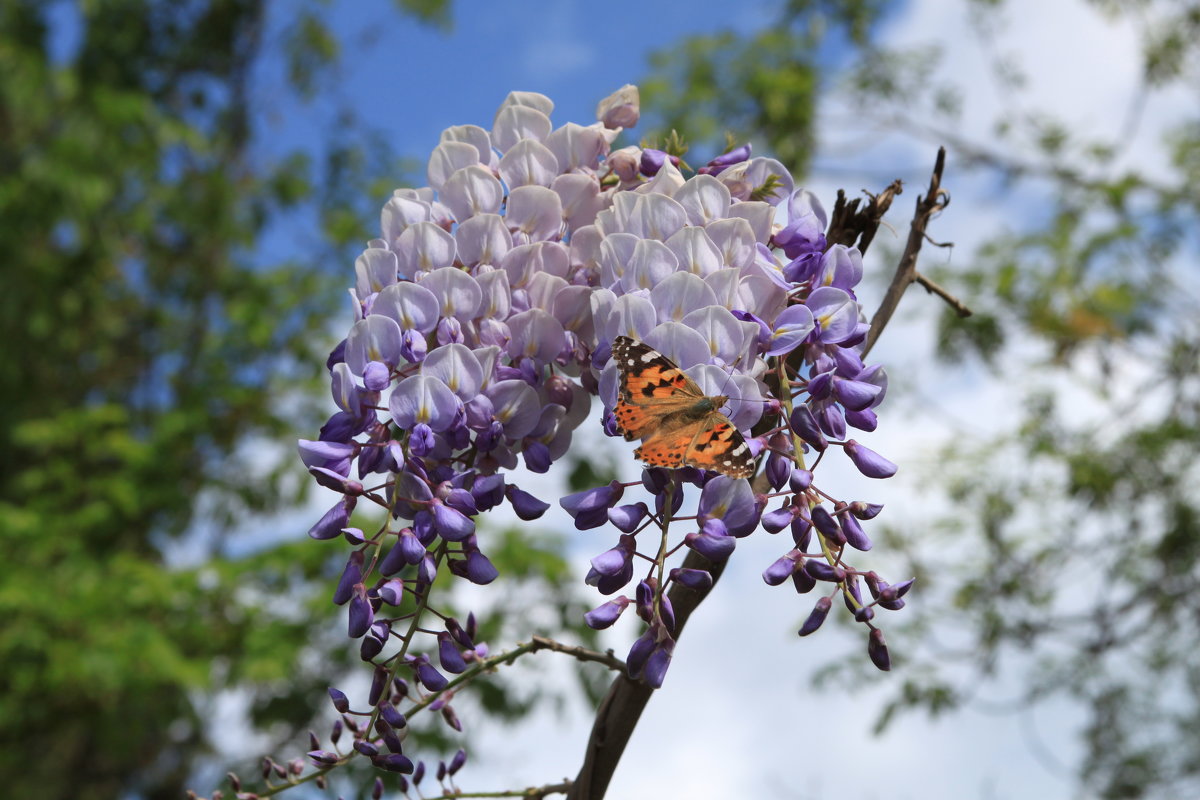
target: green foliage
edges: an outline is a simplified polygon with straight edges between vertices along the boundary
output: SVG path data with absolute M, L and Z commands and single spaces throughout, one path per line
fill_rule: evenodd
M 0 5 L 0 245 L 6 254 L 5 291 L 0 294 L 0 332 L 9 354 L 0 364 L 0 542 L 15 564 L 0 581 L 0 662 L 0 767 L 9 797 L 109 798 L 136 790 L 143 798 L 178 797 L 207 744 L 203 711 L 208 693 L 239 686 L 251 693 L 253 721 L 281 732 L 306 724 L 330 667 L 314 675 L 304 656 L 325 645 L 311 633 L 332 610 L 326 598 L 330 567 L 321 547 L 285 545 L 240 559 L 220 556 L 229 527 L 296 500 L 297 481 L 283 479 L 292 466 L 255 446 L 317 427 L 313 383 L 328 344 L 318 332 L 337 293 L 320 263 L 346 263 L 345 242 L 365 240 L 364 215 L 344 197 L 363 203 L 362 173 L 382 174 L 383 149 L 354 140 L 353 128 L 331 144 L 337 159 L 320 166 L 299 152 L 268 163 L 250 159 L 250 70 L 263 57 L 261 1 L 177 3 L 133 0 L 65 5 L 26 1 Z M 299 7 L 284 44 L 295 91 L 311 92 L 338 52 L 316 4 Z M 293 262 L 256 251 L 262 236 L 287 214 L 314 213 L 333 229 L 335 246 Z M 184 569 L 166 564 L 163 551 L 186 539 L 200 565 Z M 68 23 L 78 26 L 78 47 L 58 60 L 50 55 Z
M 775 23 L 754 34 L 744 35 L 731 31 L 687 37 L 678 44 L 651 56 L 652 75 L 640 83 L 644 106 L 653 114 L 657 129 L 684 131 L 692 143 L 703 143 L 714 155 L 727 133 L 740 142 L 750 141 L 771 152 L 794 173 L 804 172 L 814 152 L 814 122 L 822 76 L 822 47 L 836 48 L 843 38 L 857 44 L 865 42 L 882 5 L 874 0 L 795 0 L 786 4 Z

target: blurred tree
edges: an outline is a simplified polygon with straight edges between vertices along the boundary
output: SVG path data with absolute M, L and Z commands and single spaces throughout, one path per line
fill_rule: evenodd
M 951 170 L 975 169 L 1001 178 L 1007 195 L 1045 204 L 1045 213 L 1023 230 L 997 232 L 956 270 L 933 275 L 979 312 L 965 323 L 947 310 L 941 326 L 940 354 L 947 359 L 980 359 L 1018 395 L 1010 400 L 1022 417 L 1010 431 L 972 446 L 960 438 L 938 455 L 937 475 L 958 513 L 922 530 L 920 540 L 896 529 L 893 546 L 907 546 L 922 588 L 907 611 L 920 619 L 908 635 L 896 631 L 909 655 L 904 686 L 882 714 L 881 726 L 904 708 L 944 712 L 968 702 L 981 676 L 1023 676 L 1022 708 L 1056 697 L 1076 701 L 1085 717 L 1083 761 L 1075 766 L 1084 791 L 1105 798 L 1200 795 L 1200 662 L 1194 655 L 1200 632 L 1200 308 L 1195 266 L 1200 250 L 1200 116 L 1194 107 L 1160 136 L 1166 171 L 1127 154 L 1148 96 L 1200 82 L 1200 3 L 1188 2 L 1091 3 L 1096 12 L 1140 29 L 1144 77 L 1118 136 L 1106 139 L 1020 102 L 1025 81 L 1018 62 L 994 50 L 1006 6 L 999 0 L 966 3 L 1008 106 L 1000 110 L 986 144 L 963 138 L 962 97 L 970 90 L 942 71 L 936 43 L 899 52 L 863 46 L 841 58 L 849 66 L 840 82 L 816 83 L 810 32 L 849 15 L 852 45 L 871 43 L 870 18 L 861 5 L 789 4 L 764 32 L 692 38 L 656 56 L 647 107 L 673 103 L 663 123 L 713 135 L 729 127 L 738 139 L 765 139 L 777 152 L 796 142 L 789 166 L 801 173 L 816 148 L 812 107 L 822 87 L 821 102 L 836 102 L 879 139 L 900 132 L 949 150 Z M 934 646 L 956 624 L 961 629 L 952 653 Z
M 281 55 L 263 42 L 267 4 L 258 0 L 118 0 L 74 4 L 13 0 L 0 5 L 0 247 L 5 254 L 0 330 L 8 355 L 0 364 L 0 535 L 10 568 L 0 580 L 0 767 L 7 797 L 178 797 L 204 748 L 214 691 L 239 686 L 250 696 L 254 722 L 278 737 L 308 721 L 329 669 L 313 674 L 298 657 L 319 639 L 307 633 L 329 604 L 313 600 L 305 579 L 328 576 L 325 551 L 303 544 L 281 546 L 242 560 L 222 556 L 223 534 L 232 523 L 295 501 L 300 483 L 286 480 L 279 453 L 263 452 L 260 442 L 288 440 L 317 424 L 312 366 L 321 363 L 330 279 L 318 266 L 329 252 L 308 252 L 302 260 L 273 264 L 255 246 L 286 215 L 304 213 L 321 220 L 337 263 L 345 263 L 345 243 L 369 238 L 364 224 L 384 186 L 365 187 L 362 175 L 395 176 L 394 164 L 346 128 L 319 165 L 300 152 L 268 163 L 253 154 L 254 67 L 268 56 L 285 59 L 293 91 L 310 95 L 338 54 L 319 2 L 291 6 Z M 169 568 L 163 552 L 187 536 L 200 567 Z M 409 12 L 441 20 L 447 2 L 408 3 Z

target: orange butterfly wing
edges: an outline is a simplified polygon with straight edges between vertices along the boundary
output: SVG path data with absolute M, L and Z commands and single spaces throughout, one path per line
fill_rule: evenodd
M 650 466 L 676 468 L 687 465 L 720 472 L 735 478 L 751 477 L 755 470 L 754 460 L 743 437 L 726 417 L 717 410 L 717 398 L 707 397 L 692 380 L 666 357 L 644 344 L 625 337 L 618 337 L 613 344 L 613 356 L 620 371 L 620 388 L 615 413 L 617 424 L 627 441 L 640 437 L 643 441 L 634 455 Z

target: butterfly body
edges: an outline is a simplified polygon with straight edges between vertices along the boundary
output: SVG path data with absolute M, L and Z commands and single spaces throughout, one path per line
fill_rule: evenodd
M 627 440 L 641 439 L 642 443 L 633 454 L 648 465 L 669 468 L 688 466 L 717 471 L 735 478 L 749 477 L 755 472 L 755 465 L 749 447 L 740 433 L 720 410 L 728 402 L 728 396 L 706 396 L 696 383 L 669 359 L 648 346 L 627 337 L 618 337 L 613 343 L 613 353 L 620 375 L 619 394 L 614 412 L 618 428 Z

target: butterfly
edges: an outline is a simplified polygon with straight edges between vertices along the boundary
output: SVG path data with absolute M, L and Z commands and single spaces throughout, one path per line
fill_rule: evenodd
M 749 447 L 741 434 L 719 409 L 729 400 L 727 396 L 706 396 L 694 381 L 667 357 L 643 343 L 621 335 L 613 341 L 613 357 L 620 373 L 619 390 L 615 411 L 616 424 L 627 441 L 643 440 L 633 454 L 649 466 L 669 468 L 689 466 L 716 471 L 734 478 L 747 478 L 753 475 L 756 467 Z

